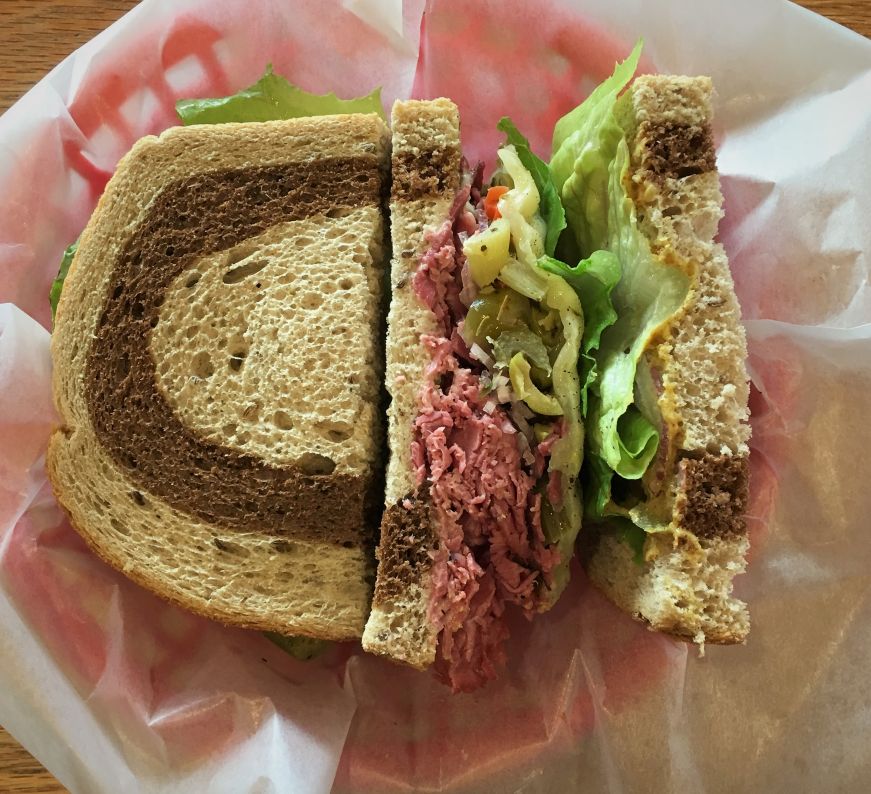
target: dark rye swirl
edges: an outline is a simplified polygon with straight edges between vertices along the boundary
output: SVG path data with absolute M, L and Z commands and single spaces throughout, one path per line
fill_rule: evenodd
M 60 302 L 52 342 L 55 400 L 62 421 L 49 446 L 48 469 L 58 499 L 78 531 L 101 557 L 140 584 L 183 607 L 229 624 L 332 639 L 360 637 L 368 610 L 374 569 L 372 550 L 380 497 L 381 423 L 379 413 L 381 282 L 384 266 L 383 200 L 389 172 L 389 132 L 377 116 L 353 115 L 265 123 L 177 128 L 139 142 L 121 162 L 83 236 Z

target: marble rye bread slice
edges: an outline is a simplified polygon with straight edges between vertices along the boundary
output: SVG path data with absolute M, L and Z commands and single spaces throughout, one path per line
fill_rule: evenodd
M 59 304 L 52 341 L 54 393 L 61 424 L 51 438 L 46 465 L 58 499 L 76 529 L 99 556 L 138 583 L 182 607 L 227 624 L 335 640 L 360 637 L 367 616 L 374 577 L 373 544 L 381 495 L 380 327 L 385 228 L 382 209 L 389 171 L 389 132 L 377 115 L 352 115 L 273 122 L 176 128 L 138 142 L 120 163 L 82 237 Z
M 436 317 L 418 298 L 411 283 L 421 259 L 429 245 L 424 232 L 439 227 L 447 217 L 461 183 L 461 156 L 458 108 L 449 99 L 438 99 L 430 101 L 397 101 L 392 110 L 392 187 L 390 205 L 393 254 L 391 262 L 391 299 L 388 320 L 385 384 L 391 398 L 388 414 L 389 459 L 386 478 L 385 507 L 378 550 L 378 572 L 371 611 L 362 640 L 364 649 L 423 670 L 435 661 L 438 633 L 427 615 L 432 591 L 432 556 L 440 542 L 427 485 L 417 486 L 411 455 L 413 425 L 418 412 L 418 395 L 431 359 L 421 337 L 438 333 Z
M 645 354 L 647 367 L 661 376 L 659 408 L 670 437 L 658 502 L 670 531 L 647 535 L 644 565 L 635 564 L 629 546 L 609 533 L 586 532 L 586 566 L 593 582 L 615 603 L 656 630 L 699 643 L 739 643 L 747 637 L 750 623 L 746 604 L 733 595 L 733 578 L 744 570 L 749 541 L 745 519 L 748 497 L 749 393 L 745 335 L 725 251 L 714 239 L 723 210 L 711 124 L 711 81 L 708 77 L 642 76 L 621 98 L 618 109 L 630 148 L 630 189 L 640 226 L 657 256 L 680 264 L 691 276 L 690 294 L 682 309 Z

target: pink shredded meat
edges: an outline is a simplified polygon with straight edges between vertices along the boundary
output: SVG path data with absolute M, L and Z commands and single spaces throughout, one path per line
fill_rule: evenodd
M 441 546 L 434 556 L 432 593 L 428 617 L 440 631 L 436 673 L 456 691 L 471 691 L 495 676 L 504 659 L 503 644 L 509 633 L 502 619 L 507 604 L 514 604 L 530 617 L 538 605 L 540 589 L 550 584 L 552 571 L 559 561 L 556 551 L 548 548 L 541 525 L 542 495 L 533 489 L 544 470 L 554 442 L 561 435 L 560 422 L 546 440 L 533 448 L 532 465 L 524 465 L 516 428 L 502 406 L 483 411 L 488 398 L 480 391 L 481 364 L 472 360 L 457 328 L 466 311 L 460 298 L 463 260 L 459 234 L 472 223 L 465 205 L 471 192 L 468 185 L 458 196 L 448 220 L 428 238 L 430 244 L 412 281 L 417 295 L 433 311 L 440 324 L 441 334 L 422 338 L 432 357 L 421 392 L 411 453 L 418 483 L 428 482 L 431 498 L 437 514 Z

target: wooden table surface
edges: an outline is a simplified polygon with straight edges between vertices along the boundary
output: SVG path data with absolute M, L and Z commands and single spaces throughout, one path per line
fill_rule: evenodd
M 135 5 L 137 0 L 0 0 L 0 114 L 66 55 L 87 41 Z M 0 726 L 0 794 L 20 794 L 24 792 L 48 794 L 67 791 Z M 871 0 L 801 0 L 800 4 L 826 16 L 871 38 Z

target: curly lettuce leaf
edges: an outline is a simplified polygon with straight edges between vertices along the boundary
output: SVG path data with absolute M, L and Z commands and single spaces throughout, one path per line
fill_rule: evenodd
M 680 270 L 665 264 L 651 253 L 648 242 L 638 228 L 634 206 L 625 188 L 630 157 L 625 135 L 615 113 L 617 97 L 631 79 L 637 67 L 641 48 L 640 41 L 629 57 L 583 103 L 559 120 L 554 131 L 554 154 L 550 164 L 551 173 L 564 204 L 568 226 L 585 255 L 605 248 L 618 258 L 621 271 L 618 283 L 608 293 L 617 319 L 600 329 L 599 347 L 595 352 L 595 371 L 582 358 L 582 368 L 587 367 L 589 446 L 592 454 L 602 459 L 616 474 L 628 480 L 639 479 L 655 455 L 659 439 L 654 416 L 647 416 L 633 406 L 637 364 L 658 328 L 682 307 L 690 284 L 687 276 Z
M 608 171 L 620 141 L 624 139 L 624 133 L 614 114 L 616 99 L 632 78 L 638 65 L 642 44 L 640 40 L 629 57 L 615 68 L 614 74 L 597 87 L 586 100 L 559 120 L 555 126 L 553 140 L 553 155 L 549 166 L 552 178 L 562 200 L 569 227 L 576 239 L 582 256 L 607 247 L 608 235 Z
M 62 257 L 58 275 L 53 281 L 51 286 L 49 299 L 51 310 L 52 322 L 54 320 L 65 280 L 79 243 L 77 239 L 76 241 L 66 248 Z
M 615 470 L 620 476 L 630 480 L 641 478 L 655 455 L 659 444 L 659 434 L 656 427 L 631 403 L 617 421 L 617 427 L 614 435 L 619 451 L 620 458 Z
M 556 188 L 553 182 L 548 165 L 532 152 L 527 138 L 522 135 L 508 117 L 503 117 L 496 127 L 506 134 L 506 144 L 513 144 L 521 162 L 530 173 L 538 190 L 540 199 L 539 213 L 546 223 L 545 250 L 550 257 L 554 254 L 560 235 L 566 227 L 565 211 Z
M 609 171 L 608 195 L 608 248 L 621 260 L 622 276 L 610 295 L 617 315 L 617 321 L 602 333 L 596 357 L 600 376 L 590 395 L 590 446 L 618 475 L 627 479 L 640 479 L 655 454 L 658 444 L 658 433 L 653 423 L 656 417 L 646 417 L 636 409 L 626 415 L 634 400 L 634 386 L 638 362 L 657 330 L 679 310 L 685 301 L 689 287 L 689 279 L 683 271 L 662 261 L 652 253 L 647 240 L 638 228 L 634 205 L 624 189 L 630 159 L 627 144 L 622 138 Z
M 642 43 L 589 98 L 559 121 L 554 132 L 550 172 L 564 206 L 569 233 L 560 238 L 558 251 L 563 261 L 582 261 L 574 269 L 553 260 L 540 262 L 543 269 L 560 274 L 579 291 L 588 325 L 580 362 L 587 430 L 584 470 L 584 514 L 632 548 L 634 561 L 642 563 L 645 536 L 660 529 L 657 516 L 650 513 L 639 481 L 655 456 L 660 442 L 658 405 L 649 372 L 640 367 L 644 352 L 659 329 L 683 306 L 689 287 L 687 274 L 653 256 L 646 238 L 638 228 L 634 205 L 627 194 L 629 153 L 625 134 L 617 115 L 617 99 L 636 71 Z M 612 267 L 600 252 L 603 248 L 618 260 Z
M 331 115 L 349 113 L 376 113 L 385 118 L 378 87 L 366 96 L 346 100 L 340 99 L 333 93 L 318 95 L 307 92 L 294 86 L 282 76 L 273 73 L 272 66 L 268 65 L 265 73 L 257 82 L 235 94 L 228 97 L 179 100 L 176 104 L 176 111 L 184 125 L 236 122 L 259 122 L 308 116 Z

